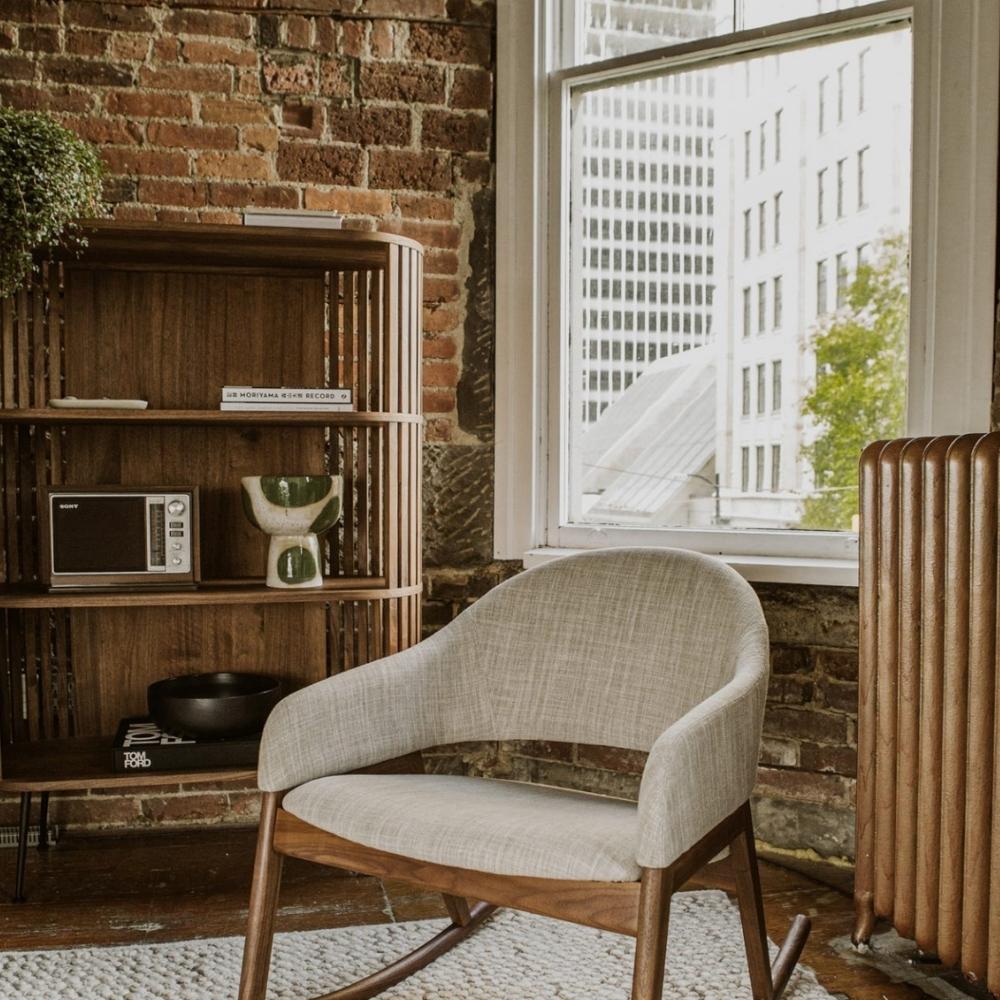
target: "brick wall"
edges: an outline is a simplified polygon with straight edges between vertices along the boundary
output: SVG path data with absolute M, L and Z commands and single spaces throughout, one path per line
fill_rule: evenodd
M 424 405 L 428 420 L 425 459 L 426 627 L 434 630 L 519 567 L 492 561 L 493 349 L 493 231 L 492 126 L 495 4 L 489 0 L 230 0 L 115 4 L 76 0 L 4 0 L 0 5 L 0 101 L 18 107 L 46 109 L 99 146 L 110 171 L 108 194 L 117 218 L 175 221 L 237 222 L 244 207 L 327 209 L 345 213 L 348 226 L 404 232 L 426 245 Z M 857 613 L 853 591 L 762 586 L 761 594 L 772 630 L 774 671 L 757 805 L 761 836 L 777 845 L 850 855 Z M 432 768 L 511 775 L 634 795 L 642 756 L 561 745 L 520 743 L 443 748 L 428 757 Z M 252 820 L 256 799 L 245 787 L 195 787 L 117 795 L 58 796 L 53 802 L 53 818 L 74 827 Z M 13 822 L 13 802 L 0 805 L 0 824 Z

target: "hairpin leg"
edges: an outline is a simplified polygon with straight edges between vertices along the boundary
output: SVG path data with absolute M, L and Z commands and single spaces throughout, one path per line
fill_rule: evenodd
M 13 902 L 20 903 L 25 901 L 24 892 L 25 873 L 27 854 L 27 845 L 31 800 L 31 792 L 21 792 L 20 803 L 19 830 L 17 852 L 15 882 L 15 888 Z
M 48 810 L 49 806 L 49 792 L 46 791 L 41 793 L 40 803 L 39 824 L 39 838 L 37 846 L 39 850 L 47 850 L 49 846 Z

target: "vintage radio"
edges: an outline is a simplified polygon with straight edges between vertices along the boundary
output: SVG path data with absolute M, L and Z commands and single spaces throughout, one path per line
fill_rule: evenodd
M 195 487 L 53 486 L 45 489 L 42 507 L 43 580 L 51 588 L 162 588 L 193 587 L 198 579 L 198 491 Z

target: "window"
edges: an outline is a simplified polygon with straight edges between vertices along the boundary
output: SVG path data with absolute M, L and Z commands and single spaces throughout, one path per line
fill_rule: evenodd
M 844 203 L 845 195 L 845 180 L 846 158 L 842 158 L 837 161 L 836 170 L 836 209 L 838 218 L 843 218 L 845 213 Z
M 744 178 L 749 180 L 751 167 L 751 132 L 748 130 L 744 132 Z
M 781 446 L 774 443 L 771 447 L 771 492 L 776 493 L 780 491 L 781 455 Z
M 848 278 L 847 255 L 844 251 L 836 255 L 836 308 L 840 309 L 845 305 L 848 285 Z
M 826 129 L 826 90 L 828 83 L 828 78 L 824 77 L 819 80 L 818 87 L 818 130 L 819 134 L 823 134 Z
M 870 246 L 867 242 L 859 245 L 856 250 L 856 269 L 860 269 L 863 265 L 867 265 L 870 261 Z
M 743 416 L 749 416 L 751 411 L 751 375 L 749 366 L 742 369 L 742 407 L 741 411 Z
M 531 547 L 664 543 L 744 556 L 773 555 L 852 558 L 856 542 L 846 533 L 792 532 L 815 480 L 803 447 L 802 400 L 811 385 L 816 324 L 810 266 L 870 242 L 873 262 L 881 259 L 886 221 L 906 240 L 912 189 L 915 246 L 936 245 L 938 253 L 912 255 L 912 330 L 903 339 L 910 435 L 981 427 L 989 407 L 989 346 L 980 342 L 991 317 L 995 232 L 986 233 L 996 194 L 996 39 L 1000 34 L 1000 12 L 984 0 L 968 0 L 976 19 L 943 17 L 943 0 L 915 0 L 911 8 L 885 4 L 811 16 L 792 31 L 785 24 L 713 39 L 698 36 L 721 31 L 697 4 L 677 5 L 668 26 L 684 33 L 684 49 L 673 50 L 666 17 L 651 21 L 651 4 L 634 1 L 561 0 L 539 2 L 498 6 L 500 106 L 513 112 L 497 119 L 497 201 L 509 207 L 498 219 L 498 240 L 506 249 L 497 264 L 497 556 L 516 559 Z M 768 382 L 774 356 L 796 361 L 778 416 L 768 416 L 768 436 L 748 441 L 729 387 L 757 360 L 741 347 L 742 290 L 758 283 L 763 260 L 742 260 L 740 213 L 781 186 L 790 194 L 782 203 L 781 239 L 790 250 L 783 291 L 790 299 L 780 333 L 767 337 Z M 637 501 L 650 479 L 588 469 L 586 451 L 636 404 L 641 386 L 657 411 L 637 410 L 642 424 L 682 441 L 688 458 L 667 471 L 677 486 L 677 505 L 658 485 L 645 509 Z M 855 154 L 870 145 L 865 161 L 867 212 L 851 218 L 851 237 L 831 248 L 827 228 L 816 234 L 812 197 L 802 198 L 800 178 Z M 772 119 L 782 105 L 782 182 L 768 191 L 746 186 L 741 135 Z M 784 453 L 780 495 L 742 493 L 742 449 L 779 443 Z M 709 414 L 713 378 L 724 387 L 713 439 L 651 382 L 671 383 L 680 372 Z M 848 64 L 847 96 L 853 113 L 861 47 L 870 49 L 864 124 L 836 129 L 835 67 Z M 613 361 L 601 361 L 604 344 L 635 344 L 629 389 L 612 390 Z M 816 144 L 813 121 L 819 76 L 829 74 L 824 140 Z M 923 120 L 940 123 L 913 135 L 911 178 L 908 128 L 911 93 Z M 610 387 L 599 402 L 589 391 L 592 373 Z M 590 270 L 593 249 L 610 257 L 608 270 Z M 719 475 L 721 510 L 713 516 L 711 479 Z M 677 23 L 697 12 L 698 29 Z M 710 354 L 715 375 L 699 364 Z M 631 53 L 656 46 L 655 57 Z M 778 260 L 765 276 L 772 288 Z
M 759 167 L 761 173 L 766 169 L 766 122 L 762 122 L 759 127 Z
M 744 287 L 742 295 L 743 305 L 743 337 L 749 337 L 751 332 L 751 291 L 750 287 Z
M 821 318 L 827 311 L 827 264 L 826 260 L 821 260 L 817 262 L 816 287 L 816 315 Z
M 780 411 L 782 404 L 782 364 L 781 360 L 776 360 L 772 362 L 772 410 L 776 411 Z
M 825 185 L 826 167 L 817 171 L 817 225 L 822 226 L 824 222 Z
M 749 260 L 751 253 L 751 210 L 747 208 L 744 212 L 743 254 L 744 259 Z
M 844 64 L 837 68 L 837 120 L 840 125 L 844 122 L 845 114 L 845 88 L 847 65 Z
M 783 109 L 779 109 L 775 112 L 774 121 L 774 155 L 776 164 L 781 161 L 781 154 L 782 122 Z
M 866 92 L 866 65 L 869 49 L 865 48 L 858 54 L 858 110 L 859 114 L 865 112 Z
M 757 334 L 763 334 L 766 329 L 766 282 L 759 282 L 757 286 L 758 326 Z
M 756 411 L 759 416 L 766 412 L 766 364 L 760 362 L 756 367 L 756 386 L 757 402 Z
M 758 253 L 763 254 L 766 250 L 766 202 L 760 202 L 758 206 Z
M 868 207 L 866 198 L 865 181 L 865 165 L 867 153 L 869 147 L 864 147 L 857 152 L 857 205 L 859 210 L 863 209 Z
M 745 446 L 741 448 L 741 492 L 745 493 L 749 493 L 750 477 L 750 448 Z
M 781 204 L 782 194 L 780 192 L 774 195 L 773 210 L 773 239 L 775 247 L 781 245 Z
M 780 275 L 773 278 L 773 325 L 775 330 L 780 329 L 782 324 L 782 311 L 783 307 L 782 292 L 782 278 Z
M 763 492 L 765 479 L 765 450 L 764 446 L 756 446 L 755 451 L 756 464 L 755 473 L 755 489 L 758 493 Z

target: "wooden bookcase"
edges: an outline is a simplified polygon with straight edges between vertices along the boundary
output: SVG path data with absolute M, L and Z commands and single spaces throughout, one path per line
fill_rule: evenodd
M 280 675 L 289 690 L 406 647 L 419 640 L 421 576 L 421 248 L 411 240 L 386 234 L 230 226 L 99 223 L 89 228 L 87 249 L 46 262 L 34 281 L 0 307 L 0 792 L 28 792 L 213 780 L 250 771 L 117 775 L 110 770 L 110 739 L 122 717 L 146 712 L 146 686 L 166 674 L 243 668 Z M 201 491 L 201 585 L 195 590 L 48 593 L 39 586 L 39 487 L 48 484 L 197 485 Z M 345 480 L 344 519 L 326 538 L 326 586 L 317 590 L 268 590 L 263 584 L 267 539 L 243 515 L 238 487 L 243 474 L 341 473 Z M 222 384 L 352 387 L 357 413 L 219 412 Z M 47 400 L 64 395 L 148 399 L 147 411 L 55 410 Z

